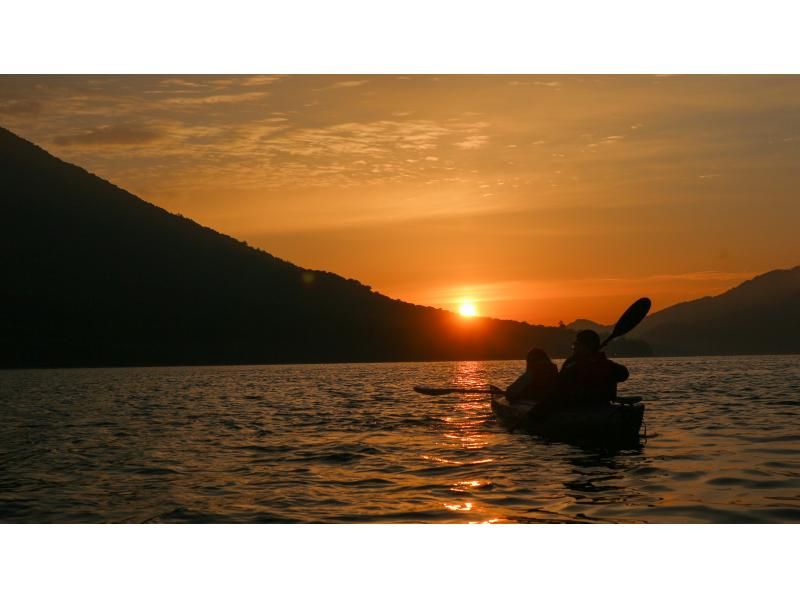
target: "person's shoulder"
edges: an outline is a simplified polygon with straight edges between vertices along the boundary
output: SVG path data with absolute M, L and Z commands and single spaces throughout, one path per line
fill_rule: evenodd
M 627 367 L 620 363 L 611 360 L 607 360 L 618 381 L 620 382 L 624 381 L 629 377 L 630 373 Z
M 615 366 L 624 367 L 626 367 L 624 365 L 618 362 L 608 358 L 608 357 L 604 355 L 604 359 L 609 363 Z
M 527 370 L 517 378 L 512 384 L 512 386 L 517 386 L 525 383 L 531 378 L 530 374 Z
M 605 352 L 598 352 L 596 355 L 596 360 L 606 362 L 609 364 L 616 366 L 625 367 L 625 366 L 609 358 Z

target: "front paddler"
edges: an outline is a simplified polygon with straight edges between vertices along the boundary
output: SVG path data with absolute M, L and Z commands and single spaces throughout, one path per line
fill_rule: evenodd
M 565 360 L 559 374 L 558 386 L 559 404 L 586 405 L 608 403 L 616 398 L 617 384 L 629 379 L 629 371 L 625 366 L 608 359 L 604 352 L 599 350 L 601 343 L 599 335 L 594 330 L 583 330 L 578 333 L 573 344 L 573 354 Z

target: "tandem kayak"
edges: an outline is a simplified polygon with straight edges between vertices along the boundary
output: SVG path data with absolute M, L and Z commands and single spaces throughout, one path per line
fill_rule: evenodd
M 511 431 L 519 430 L 553 440 L 578 444 L 612 446 L 631 446 L 640 444 L 639 432 L 642 426 L 645 408 L 638 398 L 620 399 L 620 403 L 561 409 L 539 417 L 535 416 L 531 413 L 534 403 L 522 401 L 510 403 L 506 396 L 492 395 L 492 409 L 500 423 Z

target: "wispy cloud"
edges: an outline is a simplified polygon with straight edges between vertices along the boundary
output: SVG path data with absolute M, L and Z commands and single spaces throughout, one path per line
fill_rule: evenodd
M 165 103 L 179 105 L 207 105 L 222 104 L 245 103 L 264 99 L 271 93 L 267 91 L 255 91 L 253 92 L 234 93 L 198 96 L 194 97 L 178 97 L 168 98 L 164 100 Z
M 521 86 L 532 86 L 545 87 L 549 88 L 556 89 L 561 87 L 561 83 L 557 81 L 549 81 L 527 80 L 520 81 L 518 80 L 513 80 L 507 84 L 514 87 Z
M 0 101 L 0 114 L 12 116 L 19 116 L 26 117 L 39 115 L 42 111 L 43 106 L 40 102 L 33 100 L 26 100 L 12 100 Z
M 487 143 L 489 138 L 485 135 L 473 135 L 468 137 L 461 141 L 454 143 L 455 146 L 461 149 L 465 149 L 470 150 L 479 148 Z
M 320 89 L 342 89 L 360 87 L 368 83 L 368 80 L 351 80 L 347 81 L 341 81 Z
M 238 82 L 243 87 L 249 87 L 267 85 L 272 84 L 286 77 L 286 75 L 256 75 L 247 77 Z
M 56 136 L 53 140 L 57 145 L 65 146 L 130 145 L 138 145 L 151 143 L 159 140 L 164 136 L 163 131 L 145 126 L 125 125 L 111 125 L 67 135 Z
M 609 135 L 596 142 L 591 143 L 586 146 L 588 148 L 596 148 L 603 145 L 609 145 L 617 143 L 625 139 L 625 136 L 621 135 Z
M 429 120 L 381 120 L 370 122 L 349 122 L 326 127 L 294 129 L 279 137 L 272 139 L 268 144 L 270 149 L 295 155 L 358 154 L 378 156 L 390 154 L 399 150 L 412 151 L 425 151 L 435 149 L 443 138 L 482 127 L 484 123 L 468 123 L 460 122 L 444 124 Z M 467 138 L 472 143 L 480 144 L 482 136 L 472 136 Z
M 206 86 L 202 81 L 185 78 L 167 78 L 160 80 L 158 84 L 163 87 L 176 87 L 202 88 Z

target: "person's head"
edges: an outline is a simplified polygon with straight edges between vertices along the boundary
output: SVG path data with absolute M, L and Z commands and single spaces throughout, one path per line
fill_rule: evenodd
M 529 370 L 537 364 L 544 363 L 550 363 L 550 359 L 546 352 L 540 349 L 536 348 L 532 348 L 528 353 L 526 357 L 526 365 Z
M 577 333 L 573 346 L 573 355 L 576 357 L 583 357 L 588 356 L 598 351 L 601 343 L 599 335 L 594 330 L 583 330 Z

